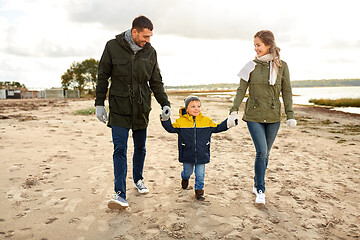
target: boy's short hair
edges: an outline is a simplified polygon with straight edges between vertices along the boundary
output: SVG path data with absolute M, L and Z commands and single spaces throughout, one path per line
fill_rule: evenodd
M 200 99 L 196 96 L 192 95 L 189 96 L 184 99 L 185 105 L 185 110 L 187 110 L 187 108 L 190 102 L 193 101 L 199 101 L 201 103 Z

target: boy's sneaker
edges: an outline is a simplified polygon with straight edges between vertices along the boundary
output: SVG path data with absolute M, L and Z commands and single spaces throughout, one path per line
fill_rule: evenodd
M 188 186 L 189 180 L 186 180 L 182 179 L 181 184 L 183 189 L 186 189 Z
M 255 203 L 258 204 L 265 204 L 265 193 L 262 192 L 262 190 L 259 190 L 259 191 L 254 194 L 256 194 L 256 198 Z
M 149 190 L 145 185 L 142 179 L 141 179 L 136 182 L 138 183 L 135 183 L 135 187 L 137 188 L 139 193 L 148 193 L 149 191 Z
M 125 208 L 129 206 L 127 201 L 119 195 L 118 194 L 114 194 L 114 199 L 109 200 L 108 203 L 108 208 L 113 209 L 120 209 Z
M 204 194 L 204 190 L 202 189 L 200 190 L 195 190 L 195 195 L 198 200 L 203 201 L 205 200 Z

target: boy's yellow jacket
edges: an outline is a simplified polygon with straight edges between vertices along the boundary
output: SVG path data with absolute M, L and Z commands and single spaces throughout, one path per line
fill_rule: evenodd
M 227 119 L 219 124 L 214 123 L 210 118 L 202 115 L 201 112 L 198 116 L 192 117 L 186 112 L 184 107 L 179 110 L 179 118 L 171 125 L 171 119 L 165 121 L 161 121 L 162 125 L 167 132 L 172 133 L 178 133 L 178 139 L 179 161 L 184 163 L 203 164 L 210 162 L 210 149 L 211 137 L 212 133 L 216 133 L 228 130 L 227 123 Z

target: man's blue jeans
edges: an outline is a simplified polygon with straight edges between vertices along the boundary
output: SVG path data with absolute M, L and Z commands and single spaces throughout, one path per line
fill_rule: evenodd
M 204 188 L 205 169 L 205 164 L 199 164 L 183 163 L 183 170 L 181 173 L 181 175 L 182 179 L 187 180 L 189 180 L 194 170 L 194 166 L 195 168 L 195 190 L 200 190 Z
M 122 198 L 126 199 L 126 187 L 127 165 L 127 143 L 129 135 L 129 129 L 121 127 L 116 126 L 112 126 L 112 134 L 114 149 L 113 155 L 114 173 L 115 178 L 114 183 L 115 192 L 121 196 Z M 145 145 L 146 141 L 146 136 L 147 134 L 146 129 L 142 129 L 133 131 L 134 154 L 133 155 L 133 179 L 135 183 L 139 180 L 144 178 L 142 176 L 146 151 Z
M 264 179 L 265 177 L 265 173 L 267 168 L 270 151 L 278 132 L 280 126 L 280 122 L 271 123 L 246 122 L 253 141 L 256 151 L 255 165 L 254 167 L 255 171 L 254 184 L 258 191 L 261 190 L 265 193 L 265 183 Z

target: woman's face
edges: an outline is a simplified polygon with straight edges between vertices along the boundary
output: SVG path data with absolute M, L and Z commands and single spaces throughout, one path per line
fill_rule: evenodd
M 269 53 L 270 46 L 266 46 L 261 40 L 260 38 L 256 37 L 254 39 L 255 52 L 256 50 L 257 57 L 260 57 L 265 55 Z

